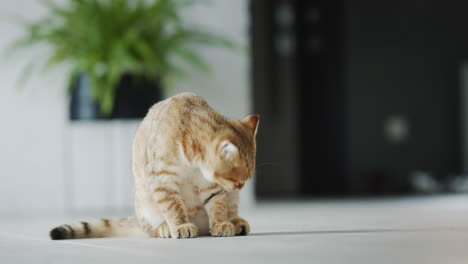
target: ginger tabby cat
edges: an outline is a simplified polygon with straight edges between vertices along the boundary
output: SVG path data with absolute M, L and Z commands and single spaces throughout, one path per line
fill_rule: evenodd
M 255 166 L 256 148 L 256 136 L 259 120 L 259 115 L 251 115 L 242 120 L 235 120 L 226 118 L 215 111 L 199 96 L 189 93 L 183 93 L 155 104 L 149 111 L 137 130 L 133 144 L 133 160 L 132 164 L 135 183 L 135 209 L 136 217 L 131 217 L 116 219 L 104 219 L 71 225 L 63 225 L 50 231 L 51 239 L 63 239 L 139 235 L 166 238 L 192 238 L 201 235 L 223 236 L 246 235 L 251 231 L 248 222 L 238 215 L 239 191 L 253 174 Z

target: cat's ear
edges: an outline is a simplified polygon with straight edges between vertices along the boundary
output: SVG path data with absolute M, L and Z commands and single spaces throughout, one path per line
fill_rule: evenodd
M 228 140 L 224 140 L 221 144 L 220 153 L 223 158 L 227 161 L 234 161 L 236 156 L 238 153 L 238 149 L 233 143 Z
M 257 132 L 260 116 L 257 114 L 252 114 L 243 119 L 242 121 L 244 124 L 246 126 L 253 131 L 255 137 Z

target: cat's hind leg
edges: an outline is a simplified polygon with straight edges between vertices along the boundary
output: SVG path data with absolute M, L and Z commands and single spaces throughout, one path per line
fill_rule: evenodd
M 161 224 L 165 222 L 164 217 L 157 206 L 152 202 L 152 200 L 146 197 L 142 198 L 140 194 L 139 196 L 136 196 L 135 205 L 135 211 L 141 228 L 145 232 L 151 237 L 160 237 L 157 229 Z

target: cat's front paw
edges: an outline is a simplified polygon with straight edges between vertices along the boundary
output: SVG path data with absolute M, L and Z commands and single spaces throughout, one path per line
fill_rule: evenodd
M 164 238 L 170 238 L 171 236 L 169 227 L 167 223 L 168 222 L 164 222 L 156 229 L 155 236 L 155 237 Z
M 250 234 L 250 226 L 248 222 L 244 219 L 240 217 L 236 217 L 230 220 L 235 227 L 235 232 L 236 236 L 243 236 L 248 234 L 249 232 Z
M 231 222 L 225 221 L 224 222 L 220 222 L 216 223 L 210 228 L 210 232 L 212 236 L 223 237 L 234 236 L 235 234 L 235 227 Z
M 198 229 L 195 225 L 191 223 L 186 223 L 188 224 L 184 224 L 177 226 L 172 235 L 173 238 L 181 239 L 182 238 L 194 238 L 198 236 Z

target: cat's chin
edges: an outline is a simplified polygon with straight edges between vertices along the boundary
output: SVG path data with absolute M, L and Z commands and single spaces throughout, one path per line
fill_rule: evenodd
M 215 180 L 214 183 L 215 183 L 222 187 L 223 190 L 227 192 L 231 192 L 237 189 L 233 186 L 229 184 L 224 183 L 218 180 Z
M 199 167 L 199 168 L 202 175 L 204 179 L 211 183 L 217 183 L 214 179 L 214 173 L 208 170 L 202 166 Z
M 236 190 L 236 188 L 232 186 L 228 186 L 224 185 L 221 183 L 217 182 L 217 184 L 221 186 L 224 190 L 230 192 Z

